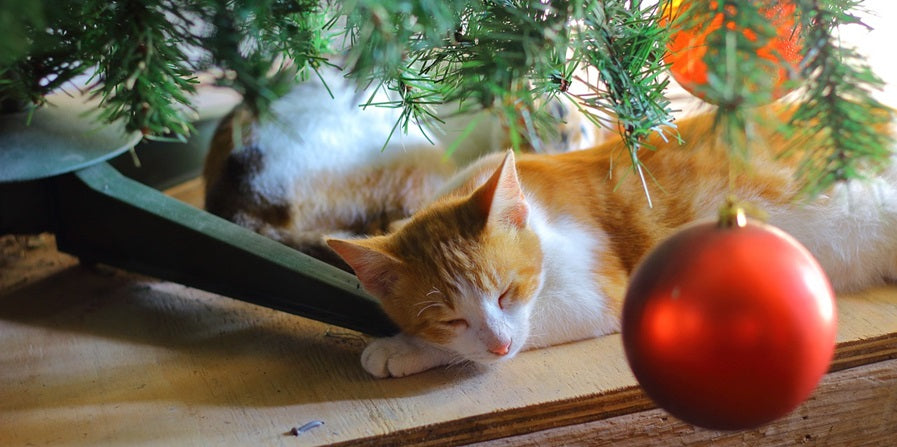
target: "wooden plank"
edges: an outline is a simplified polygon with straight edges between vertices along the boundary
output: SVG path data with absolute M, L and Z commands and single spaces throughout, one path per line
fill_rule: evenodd
M 8 292 L 17 288 L 24 287 L 33 282 L 38 281 L 50 275 L 67 269 L 78 264 L 77 259 L 55 251 L 55 241 L 52 235 L 46 234 L 27 236 L 9 234 L 11 235 L 0 236 L 0 293 Z
M 640 392 L 626 365 L 618 335 L 529 352 L 489 370 L 462 365 L 395 380 L 373 380 L 361 369 L 358 359 L 366 339 L 358 333 L 171 283 L 106 269 L 93 269 L 47 262 L 55 256 L 71 259 L 39 244 L 20 257 L 10 257 L 9 271 L 28 272 L 28 279 L 0 291 L 0 445 L 52 444 L 57 445 L 324 445 L 346 443 L 381 445 L 472 443 L 573 426 L 640 413 L 651 405 Z M 889 287 L 840 298 L 839 365 L 874 362 L 893 356 L 897 326 L 897 288 Z M 294 438 L 285 434 L 292 427 L 313 420 L 321 420 L 325 424 Z
M 774 423 L 752 430 L 724 432 L 701 429 L 682 422 L 657 409 L 581 424 L 519 436 L 475 444 L 480 447 L 570 445 L 609 446 L 622 447 L 633 446 L 706 445 L 723 446 L 842 445 L 893 445 L 897 437 L 897 359 L 862 366 L 827 375 L 811 398 L 787 416 Z

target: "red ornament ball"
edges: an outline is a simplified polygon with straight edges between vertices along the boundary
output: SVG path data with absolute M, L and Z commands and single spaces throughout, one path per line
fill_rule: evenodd
M 708 68 L 704 61 L 707 50 L 707 39 L 709 35 L 724 26 L 730 29 L 735 29 L 735 23 L 725 22 L 723 14 L 714 12 L 717 8 L 717 0 L 699 0 L 691 1 L 673 0 L 669 5 L 669 11 L 665 11 L 663 17 L 677 17 L 685 8 L 698 8 L 695 23 L 680 23 L 674 19 L 665 59 L 674 79 L 690 93 L 706 101 L 709 100 L 702 90 L 708 84 Z M 796 73 L 801 59 L 801 51 L 800 28 L 797 22 L 797 12 L 795 4 L 788 0 L 784 0 L 773 3 L 761 11 L 776 32 L 776 36 L 756 52 L 757 56 L 769 61 L 778 67 L 775 71 L 769 74 L 774 80 L 772 99 L 777 99 L 788 93 L 790 89 L 786 84 L 791 73 Z M 756 40 L 756 33 L 750 29 L 740 29 L 741 33 L 750 40 Z
M 715 222 L 699 223 L 685 228 L 662 243 L 642 261 L 634 273 L 625 299 L 622 318 L 622 334 L 626 355 L 633 372 L 649 397 L 674 416 L 691 424 L 711 429 L 728 430 L 752 428 L 786 415 L 808 397 L 828 368 L 834 352 L 836 332 L 836 307 L 830 282 L 814 257 L 791 236 L 770 225 L 748 221 L 745 225 L 724 226 Z

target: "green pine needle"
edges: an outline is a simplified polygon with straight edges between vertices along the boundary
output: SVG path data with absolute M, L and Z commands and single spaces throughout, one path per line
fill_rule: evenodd
M 509 127 L 511 143 L 539 148 L 558 126 L 560 118 L 550 113 L 554 101 L 569 101 L 594 124 L 620 130 L 635 174 L 650 180 L 638 160 L 648 134 L 675 132 L 666 97 L 667 73 L 663 59 L 669 31 L 659 17 L 669 1 L 609 0 L 348 0 L 338 3 L 309 0 L 87 0 L 80 2 L 58 0 L 0 1 L 0 108 L 41 106 L 47 93 L 66 87 L 80 74 L 93 73 L 89 92 L 101 99 L 105 121 L 124 120 L 128 129 L 143 131 L 147 137 L 183 139 L 192 131 L 190 97 L 195 87 L 194 72 L 206 69 L 219 73 L 218 83 L 236 88 L 252 111 L 262 115 L 272 103 L 335 56 L 357 82 L 389 90 L 392 100 L 375 105 L 402 109 L 394 131 L 408 132 L 413 125 L 428 130 L 441 125 L 433 107 L 448 102 L 459 104 L 458 113 L 489 111 Z M 804 81 L 805 100 L 786 127 L 819 136 L 824 145 L 808 154 L 800 172 L 808 193 L 818 193 L 837 181 L 869 175 L 888 161 L 892 141 L 881 131 L 894 112 L 874 100 L 870 93 L 882 85 L 854 50 L 841 47 L 835 35 L 839 26 L 862 24 L 855 15 L 861 0 L 789 0 L 796 6 L 804 45 L 799 77 Z M 776 33 L 763 11 L 778 0 L 721 0 L 687 3 L 716 9 L 687 8 L 677 22 L 703 27 L 715 13 L 725 15 L 736 30 L 724 27 L 708 36 L 706 97 L 720 105 L 718 123 L 725 124 L 728 146 L 744 148 L 749 106 L 771 101 L 771 71 L 777 63 L 755 55 Z M 598 82 L 586 83 L 576 70 L 589 66 L 597 70 Z M 737 29 L 753 30 L 751 39 Z

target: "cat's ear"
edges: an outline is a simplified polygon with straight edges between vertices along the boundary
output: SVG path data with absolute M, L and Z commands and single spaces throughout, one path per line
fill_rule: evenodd
M 505 224 L 518 228 L 522 228 L 526 226 L 529 208 L 524 196 L 517 174 L 514 152 L 510 149 L 506 154 L 501 164 L 489 179 L 477 190 L 473 194 L 472 199 L 487 218 L 487 224 Z
M 388 295 L 397 277 L 397 271 L 402 262 L 385 252 L 369 239 L 347 240 L 328 238 L 326 242 L 355 272 L 363 287 L 374 296 L 381 298 Z

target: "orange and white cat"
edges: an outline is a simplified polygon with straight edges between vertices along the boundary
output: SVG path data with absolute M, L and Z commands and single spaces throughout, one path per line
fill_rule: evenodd
M 629 275 L 642 257 L 657 243 L 683 225 L 698 219 L 715 217 L 727 193 L 765 209 L 771 222 L 798 238 L 818 259 L 838 291 L 853 290 L 897 279 L 897 168 L 893 164 L 875 179 L 838 184 L 826 194 L 811 201 L 802 201 L 794 174 L 804 150 L 813 150 L 813 142 L 805 137 L 787 137 L 761 125 L 751 139 L 750 161 L 731 182 L 725 148 L 720 146 L 709 115 L 681 121 L 678 129 L 685 145 L 655 136 L 647 143 L 658 149 L 640 154 L 645 169 L 650 172 L 653 207 L 648 208 L 639 176 L 633 175 L 621 142 L 611 142 L 593 149 L 550 155 L 490 155 L 461 172 L 448 190 L 390 234 L 362 239 L 328 239 L 329 245 L 353 268 L 366 290 L 379 299 L 387 313 L 403 331 L 397 336 L 373 340 L 362 353 L 362 364 L 374 377 L 405 376 L 438 366 L 467 361 L 489 364 L 510 358 L 522 350 L 564 343 L 619 331 L 621 306 Z M 798 149 L 793 157 L 776 156 L 787 148 Z

